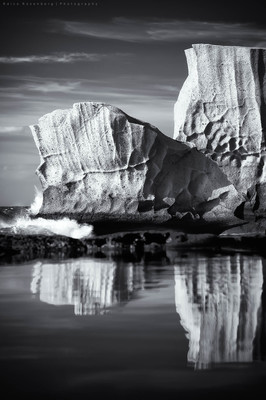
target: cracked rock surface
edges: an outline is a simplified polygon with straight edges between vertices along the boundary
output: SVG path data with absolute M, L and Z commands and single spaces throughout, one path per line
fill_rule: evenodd
M 266 62 L 266 49 L 202 44 L 196 44 L 186 51 L 189 74 L 180 92 L 175 107 L 175 129 L 174 138 L 195 147 L 215 161 L 235 186 L 237 190 L 249 200 L 255 213 L 265 215 L 266 207 L 266 168 L 265 164 L 266 146 L 266 78 L 265 72 Z
M 72 109 L 58 110 L 40 117 L 39 124 L 30 127 L 40 154 L 41 163 L 37 170 L 37 174 L 42 184 L 44 196 L 40 214 L 87 215 L 96 220 L 100 215 L 106 217 L 114 216 L 123 220 L 165 221 L 175 218 L 181 218 L 188 213 L 193 218 L 202 218 L 206 221 L 226 221 L 234 219 L 234 210 L 243 200 L 217 164 L 197 150 L 164 135 L 153 126 L 130 117 L 116 107 L 100 103 L 87 102 L 74 104 Z

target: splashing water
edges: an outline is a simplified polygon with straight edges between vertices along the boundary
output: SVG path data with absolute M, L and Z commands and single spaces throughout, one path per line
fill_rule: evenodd
M 34 216 L 38 214 L 40 209 L 42 205 L 43 199 L 43 195 L 42 191 L 38 189 L 39 188 L 35 186 L 35 197 L 30 207 L 30 211 L 29 209 L 30 215 Z
M 61 219 L 56 220 L 40 218 L 32 219 L 29 216 L 27 217 L 18 218 L 15 223 L 12 227 L 13 233 L 32 234 L 41 234 L 52 235 L 50 234 L 62 235 L 77 239 L 88 237 L 92 234 L 93 228 L 91 225 L 84 224 L 80 224 L 76 221 L 65 217 Z
M 93 232 L 93 226 L 86 224 L 79 224 L 76 220 L 72 220 L 66 217 L 57 220 L 41 218 L 35 218 L 41 207 L 43 199 L 42 192 L 35 186 L 35 197 L 29 209 L 20 214 L 8 219 L 4 219 L 0 218 L 0 233 L 6 233 L 28 235 L 36 235 L 36 234 L 52 236 L 53 235 L 61 235 L 70 237 L 76 239 L 82 239 L 91 236 Z

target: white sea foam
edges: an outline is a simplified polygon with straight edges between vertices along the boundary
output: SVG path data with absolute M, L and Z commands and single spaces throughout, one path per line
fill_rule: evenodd
M 39 211 L 42 204 L 42 198 L 43 200 L 42 192 L 35 187 L 35 197 L 27 213 L 23 215 L 18 215 L 8 220 L 0 220 L 0 230 L 13 234 L 17 234 L 30 235 L 34 234 L 51 235 L 62 235 L 77 239 L 85 238 L 91 236 L 93 232 L 93 226 L 86 224 L 79 224 L 76 220 L 72 220 L 66 217 L 57 220 L 41 218 L 35 218 Z
M 38 189 L 39 188 L 35 186 L 35 197 L 30 207 L 30 211 L 29 209 L 30 215 L 34 216 L 38 214 L 40 209 L 42 205 L 43 199 L 43 195 L 42 191 Z
M 40 218 L 32 218 L 29 216 L 25 216 L 16 218 L 11 221 L 7 222 L 0 220 L 0 229 L 5 230 L 11 233 L 16 234 L 21 234 L 30 235 L 34 234 L 51 235 L 62 235 L 77 239 L 85 238 L 91 236 L 93 229 L 93 225 L 84 224 L 80 224 L 76 221 L 70 219 L 66 217 L 57 220 Z
M 66 217 L 57 220 L 40 218 L 32 219 L 29 217 L 17 218 L 15 225 L 13 227 L 14 233 L 18 233 L 21 232 L 25 234 L 37 233 L 44 234 L 51 234 L 62 235 L 77 239 L 81 239 L 90 236 L 94 228 L 90 225 L 84 224 L 80 224 L 76 221 L 70 219 Z
M 19 217 L 9 222 L 0 221 L 0 229 L 4 229 L 9 231 L 9 233 L 30 235 L 34 234 L 51 235 L 62 235 L 77 239 L 80 239 L 91 236 L 93 229 L 93 225 L 84 224 L 80 224 L 76 221 L 70 219 L 66 217 L 57 220 L 40 218 L 35 218 L 33 219 L 29 216 L 25 216 L 23 217 Z

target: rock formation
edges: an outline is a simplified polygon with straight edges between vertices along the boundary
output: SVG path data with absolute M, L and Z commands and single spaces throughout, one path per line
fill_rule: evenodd
M 202 44 L 196 44 L 186 51 L 189 74 L 181 90 L 175 106 L 175 129 L 174 138 L 192 145 L 215 161 L 224 172 L 240 193 L 244 194 L 257 214 L 265 214 L 266 208 L 266 174 L 265 165 L 266 143 L 266 77 L 265 73 L 266 59 L 266 49 Z
M 102 217 L 106 219 L 111 218 L 128 221 L 163 222 L 181 218 L 187 213 L 194 218 L 202 218 L 206 221 L 222 222 L 234 219 L 234 211 L 243 200 L 217 164 L 197 150 L 164 135 L 158 129 L 151 125 L 132 118 L 113 106 L 99 103 L 88 102 L 75 104 L 71 109 L 54 111 L 40 118 L 38 125 L 30 126 L 40 154 L 41 163 L 37 171 L 43 188 L 43 203 L 40 211 L 41 215 L 71 215 L 77 218 L 86 216 L 87 220 L 94 221 Z

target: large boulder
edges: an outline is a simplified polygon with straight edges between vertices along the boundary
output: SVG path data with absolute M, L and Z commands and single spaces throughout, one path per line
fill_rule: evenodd
M 259 214 L 265 214 L 266 208 L 266 172 L 265 167 L 266 103 L 266 78 L 265 74 L 266 58 L 266 49 L 202 44 L 196 44 L 186 51 L 189 74 L 180 92 L 175 107 L 175 129 L 174 138 L 192 145 L 215 161 L 235 186 L 237 190 L 249 200 L 255 212 Z
M 114 218 L 125 221 L 163 222 L 184 217 L 189 214 L 191 218 L 202 219 L 209 222 L 235 222 L 234 215 L 235 209 L 243 200 L 217 164 L 197 150 L 164 135 L 158 129 L 151 125 L 132 118 L 117 108 L 106 104 L 89 102 L 74 104 L 72 109 L 54 111 L 41 117 L 38 125 L 30 126 L 40 154 L 41 163 L 37 170 L 43 189 L 43 203 L 39 213 L 43 215 L 71 215 L 78 219 L 93 221 L 100 219 Z

